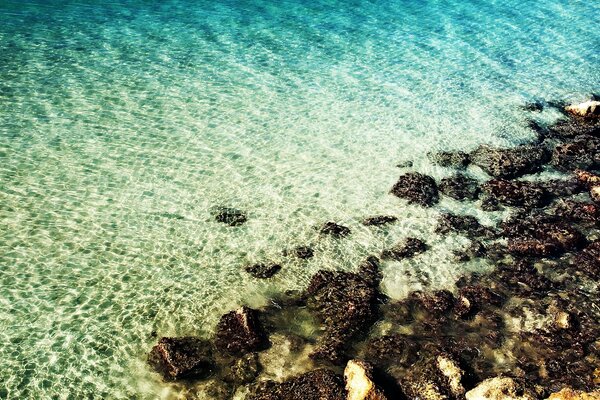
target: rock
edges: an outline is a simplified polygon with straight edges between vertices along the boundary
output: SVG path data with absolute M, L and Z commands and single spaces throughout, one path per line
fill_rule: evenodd
M 386 398 L 382 391 L 377 387 L 373 381 L 373 367 L 364 361 L 356 360 L 349 360 L 344 371 L 344 376 L 346 384 L 345 386 L 348 394 L 346 400 L 386 400 Z
M 536 182 L 537 186 L 542 189 L 549 193 L 552 197 L 569 197 L 581 193 L 585 191 L 585 186 L 580 183 L 577 179 L 572 178 L 570 179 L 552 179 L 540 181 Z
M 247 217 L 245 213 L 237 209 L 224 207 L 218 208 L 218 212 L 215 216 L 216 221 L 227 224 L 227 225 L 234 226 L 241 225 L 247 221 Z
M 444 167 L 463 168 L 469 164 L 470 160 L 468 154 L 460 151 L 455 152 L 441 151 L 443 152 L 432 153 L 428 153 L 428 157 L 432 162 Z
M 223 379 L 236 385 L 244 385 L 253 382 L 259 374 L 261 369 L 257 353 L 247 353 L 234 361 L 232 365 L 228 368 Z
M 428 249 L 426 243 L 416 238 L 408 238 L 403 241 L 395 245 L 391 248 L 383 251 L 381 257 L 384 259 L 388 259 L 401 260 L 407 258 L 411 258 L 418 254 L 422 253 Z
M 521 260 L 513 264 L 501 266 L 496 270 L 495 275 L 496 279 L 508 287 L 517 294 L 521 296 L 538 297 L 546 296 L 548 292 L 556 287 L 554 283 L 539 273 L 531 263 Z
M 492 230 L 480 224 L 476 217 L 471 216 L 451 214 L 452 213 L 443 213 L 438 220 L 438 224 L 436 228 L 436 232 L 443 235 L 454 232 L 459 233 L 463 233 L 470 237 L 492 237 L 494 234 Z
M 600 132 L 600 118 L 582 118 L 572 117 L 572 118 L 560 120 L 546 129 L 546 135 L 550 138 L 557 138 L 562 140 L 567 139 L 575 138 L 582 135 L 586 135 L 597 136 Z
M 350 228 L 346 227 L 330 221 L 325 223 L 320 229 L 320 233 L 324 234 L 329 235 L 336 238 L 342 238 L 348 236 L 351 232 Z
M 263 279 L 270 278 L 282 269 L 281 265 L 273 263 L 259 263 L 251 265 L 245 267 L 245 271 L 251 275 L 256 278 Z
M 380 216 L 376 216 L 365 218 L 362 222 L 363 225 L 368 226 L 378 226 L 393 223 L 397 221 L 398 219 L 394 216 L 382 215 Z
M 600 186 L 595 186 L 590 189 L 590 196 L 594 202 L 599 203 L 600 203 Z
M 552 154 L 551 164 L 560 170 L 567 171 L 578 169 L 588 170 L 597 167 L 600 163 L 600 139 L 587 135 L 581 135 L 576 137 L 573 141 L 556 146 Z
M 391 193 L 400 198 L 407 199 L 410 204 L 418 204 L 422 206 L 429 207 L 435 204 L 439 201 L 439 196 L 437 186 L 433 178 L 429 176 L 418 173 L 408 173 L 401 176 L 392 188 Z
M 564 388 L 560 391 L 552 394 L 546 400 L 600 400 L 600 391 L 595 391 L 586 393 L 586 392 L 570 389 L 572 388 Z
M 346 394 L 343 382 L 342 377 L 327 369 L 318 369 L 289 379 L 281 383 L 270 383 L 258 388 L 248 396 L 248 400 L 346 400 Z
M 527 102 L 523 107 L 524 110 L 534 112 L 539 112 L 543 111 L 544 107 L 544 103 L 541 101 L 535 101 L 531 102 Z
M 379 269 L 380 267 L 380 263 L 379 258 L 373 256 L 369 256 L 366 260 L 362 262 L 358 269 L 358 275 L 366 282 L 372 287 L 377 288 L 383 278 L 383 277 Z
M 549 155 L 545 148 L 541 146 L 532 146 L 531 145 L 507 149 L 500 149 L 487 146 L 482 146 L 475 150 L 471 155 L 471 162 L 480 167 L 490 175 L 496 178 L 515 178 L 527 174 L 539 171 L 545 163 L 549 162 Z
M 593 242 L 580 252 L 574 256 L 574 264 L 575 268 L 583 272 L 591 277 L 596 279 L 600 277 L 600 240 L 598 240 Z
M 600 118 L 600 101 L 589 100 L 585 102 L 577 104 L 570 105 L 564 108 L 566 111 L 571 114 L 578 117 L 589 118 Z
M 523 387 L 510 377 L 496 377 L 494 378 L 487 379 L 479 384 L 473 389 L 467 392 L 465 396 L 467 400 L 536 400 L 535 397 L 523 391 Z
M 582 184 L 589 188 L 600 185 L 600 176 L 584 170 L 579 169 L 575 169 L 574 172 L 576 179 Z
M 540 207 L 545 205 L 550 201 L 550 197 L 547 191 L 540 187 L 535 182 L 521 181 L 511 181 L 499 179 L 489 181 L 482 186 L 485 195 L 503 205 L 510 206 L 525 207 L 529 208 L 534 207 Z
M 431 293 L 426 293 L 419 291 L 412 292 L 409 296 L 409 298 L 413 299 L 420 304 L 423 309 L 430 315 L 436 318 L 443 315 L 447 315 L 448 313 L 453 307 L 455 303 L 455 299 L 452 293 L 446 290 L 439 290 Z
M 447 378 L 442 376 L 440 371 L 436 365 L 431 364 L 425 360 L 421 360 L 415 364 L 404 374 L 400 378 L 400 385 L 407 398 L 413 400 L 449 400 L 448 389 L 446 383 Z
M 219 350 L 234 355 L 238 355 L 250 352 L 261 350 L 267 343 L 263 329 L 259 320 L 258 311 L 244 306 L 239 309 L 228 313 L 222 316 L 217 326 L 215 338 L 215 347 Z
M 456 302 L 455 301 L 454 311 L 459 317 L 464 318 L 474 315 L 486 307 L 493 306 L 499 307 L 503 302 L 503 297 L 489 288 L 479 285 L 468 285 L 463 287 L 459 290 Z
M 312 248 L 307 246 L 299 246 L 294 249 L 294 253 L 298 258 L 303 259 L 308 259 L 313 257 L 314 256 L 314 252 Z
M 554 215 L 564 220 L 578 222 L 589 222 L 595 224 L 600 222 L 600 206 L 592 203 L 570 200 L 562 200 L 556 204 L 553 211 Z
M 159 341 L 152 349 L 148 358 L 148 363 L 157 371 L 161 373 L 166 380 L 174 380 L 198 378 L 206 376 L 211 372 L 214 366 L 210 342 L 194 337 L 162 337 Z
M 445 195 L 458 200 L 474 200 L 478 198 L 480 190 L 477 181 L 462 174 L 455 174 L 457 175 L 442 179 L 439 186 L 439 190 Z
M 315 315 L 323 325 L 324 333 L 310 357 L 314 359 L 327 361 L 336 364 L 344 363 L 344 351 L 356 334 L 367 329 L 374 322 L 379 292 L 372 282 L 378 278 L 372 276 L 364 278 L 358 274 L 343 272 L 326 271 L 322 270 L 313 276 L 307 289 L 305 295 L 307 307 Z M 375 266 L 371 265 L 368 269 L 371 273 L 379 274 Z
M 438 355 L 436 359 L 437 366 L 439 370 L 447 381 L 448 386 L 452 395 L 457 398 L 461 398 L 465 395 L 465 390 L 461 382 L 464 372 L 459 366 L 456 361 L 449 357 L 445 355 Z
M 406 161 L 402 161 L 397 164 L 396 167 L 401 168 L 409 168 L 413 167 L 413 161 L 409 160 L 404 160 Z

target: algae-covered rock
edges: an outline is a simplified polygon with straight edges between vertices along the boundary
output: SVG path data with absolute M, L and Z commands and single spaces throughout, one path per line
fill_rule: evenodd
M 252 309 L 244 306 L 239 309 L 228 313 L 222 316 L 217 326 L 215 338 L 215 347 L 219 350 L 230 354 L 237 355 L 260 350 L 266 343 L 266 336 L 258 317 L 258 311 Z
M 249 400 L 346 400 L 346 393 L 342 377 L 327 369 L 319 369 L 293 377 L 280 383 L 271 382 L 267 382 L 255 389 L 247 398 Z
M 426 243 L 419 239 L 415 238 L 408 238 L 393 246 L 392 248 L 384 250 L 380 256 L 384 259 L 388 259 L 401 260 L 407 258 L 411 258 L 427 250 L 427 246 Z
M 441 179 L 439 186 L 439 191 L 449 197 L 459 200 L 474 200 L 478 198 L 480 191 L 479 185 L 477 181 L 462 174 L 454 174 L 456 175 Z
M 488 146 L 481 146 L 471 154 L 471 162 L 479 166 L 490 175 L 496 178 L 513 178 L 539 171 L 544 164 L 549 161 L 549 155 L 546 149 L 541 146 L 522 146 L 506 149 L 493 148 Z
M 373 381 L 373 371 L 371 365 L 361 360 L 349 360 L 344 371 L 345 385 L 347 392 L 347 400 L 387 400 L 382 391 L 377 387 Z
M 513 379 L 508 377 L 497 377 L 493 378 L 487 379 L 479 384 L 473 389 L 464 394 L 467 400 L 537 400 L 534 396 L 524 392 L 523 387 Z
M 256 263 L 258 264 L 249 265 L 245 267 L 245 271 L 251 275 L 256 278 L 263 279 L 269 278 L 273 276 L 281 270 L 281 265 L 274 263 Z
M 394 185 L 391 190 L 391 193 L 400 198 L 406 199 L 409 203 L 429 207 L 435 204 L 439 201 L 439 195 L 437 186 L 435 181 L 432 177 L 422 174 L 413 172 L 402 175 Z
M 456 361 L 449 357 L 445 355 L 438 355 L 436 359 L 436 364 L 439 370 L 443 376 L 447 381 L 450 393 L 455 397 L 460 398 L 465 394 L 465 390 L 461 382 L 464 374 L 464 372 L 460 367 Z
M 224 223 L 231 226 L 235 226 L 243 224 L 247 221 L 247 216 L 244 212 L 234 208 L 226 207 L 219 207 L 215 216 L 215 220 L 219 222 Z
M 432 162 L 444 167 L 463 168 L 469 164 L 470 160 L 469 156 L 467 153 L 460 151 L 453 152 L 449 151 L 440 151 L 442 152 L 431 153 L 427 153 L 428 157 Z
M 368 226 L 379 226 L 396 222 L 398 219 L 397 217 L 388 215 L 380 215 L 378 216 L 374 216 L 365 218 L 362 222 L 363 225 Z
M 210 342 L 194 337 L 163 337 L 159 341 L 152 349 L 148 357 L 148 363 L 167 380 L 173 380 L 197 378 L 205 376 L 209 374 L 213 368 L 214 364 Z
M 522 207 L 540 207 L 547 204 L 550 199 L 549 193 L 543 188 L 534 182 L 524 181 L 510 181 L 502 179 L 497 179 L 486 182 L 481 188 L 486 196 L 503 205 Z

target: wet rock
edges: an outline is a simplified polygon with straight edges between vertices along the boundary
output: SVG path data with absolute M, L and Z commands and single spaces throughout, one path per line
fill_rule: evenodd
M 394 216 L 382 215 L 380 216 L 376 216 L 365 218 L 362 222 L 363 225 L 368 226 L 378 226 L 393 223 L 397 221 L 398 219 Z
M 217 213 L 215 216 L 216 221 L 219 222 L 224 223 L 231 226 L 235 226 L 243 224 L 247 221 L 247 217 L 245 213 L 241 211 L 234 208 L 222 207 L 217 209 Z
M 431 315 L 437 317 L 437 316 L 446 315 L 454 307 L 455 299 L 452 293 L 446 290 L 439 290 L 431 293 L 426 293 L 419 291 L 412 292 L 409 297 L 420 303 L 421 307 Z
M 380 262 L 378 258 L 374 256 L 369 256 L 366 260 L 362 262 L 358 269 L 358 275 L 368 284 L 373 287 L 377 288 L 383 278 L 383 276 L 380 271 Z
M 531 102 L 527 102 L 523 107 L 524 110 L 532 112 L 539 112 L 543 111 L 544 107 L 544 103 L 541 101 L 535 101 Z
M 472 240 L 470 244 L 464 249 L 460 250 L 456 250 L 453 252 L 454 260 L 457 262 L 465 262 L 471 260 L 475 258 L 480 258 L 486 256 L 488 252 L 487 248 L 484 244 L 477 240 Z
M 575 256 L 573 265 L 574 264 L 575 268 L 594 278 L 600 278 L 600 241 L 594 241 L 584 249 Z
M 408 336 L 399 334 L 392 334 L 374 338 L 368 341 L 365 347 L 364 356 L 367 360 L 380 367 L 385 369 L 393 365 L 398 366 L 403 366 L 407 367 L 413 364 L 419 358 L 419 347 L 417 343 Z
M 245 267 L 245 271 L 251 275 L 256 278 L 263 279 L 269 278 L 271 277 L 281 270 L 281 265 L 273 263 L 259 263 L 251 265 Z
M 335 238 L 342 238 L 348 236 L 351 232 L 350 228 L 330 221 L 325 223 L 321 228 L 320 231 L 321 234 L 329 235 Z
M 600 119 L 570 118 L 566 120 L 561 120 L 547 128 L 547 136 L 552 138 L 569 139 L 584 135 L 597 136 L 600 134 Z
M 451 214 L 452 213 L 442 213 L 438 220 L 438 224 L 436 228 L 436 232 L 443 235 L 454 232 L 459 233 L 463 233 L 470 237 L 485 237 L 490 238 L 494 236 L 493 231 L 489 228 L 482 226 L 476 218 L 472 216 Z
M 404 374 L 400 378 L 400 383 L 402 390 L 408 399 L 419 400 L 448 400 L 450 397 L 446 381 L 446 377 L 442 377 L 436 365 L 430 364 L 426 359 L 415 364 Z
M 562 198 L 563 197 L 569 197 L 581 193 L 585 191 L 585 187 L 576 179 L 570 178 L 572 179 L 553 179 L 536 182 L 539 187 L 547 192 L 554 197 Z
M 487 197 L 491 198 L 503 205 L 529 208 L 534 207 L 540 207 L 545 205 L 551 200 L 548 192 L 535 183 L 526 181 L 511 181 L 499 179 L 489 181 L 482 186 L 483 191 Z
M 576 390 L 569 388 L 564 388 L 558 392 L 552 394 L 545 400 L 600 400 L 600 391 L 587 392 Z
M 471 154 L 471 160 L 473 164 L 477 165 L 490 175 L 496 178 L 515 178 L 527 174 L 539 171 L 545 163 L 549 162 L 549 155 L 545 148 L 541 146 L 523 146 L 507 149 L 494 148 L 487 146 L 481 146 Z
M 455 398 L 461 398 L 465 395 L 465 390 L 461 382 L 464 372 L 460 367 L 457 362 L 447 355 L 438 355 L 436 359 L 436 364 L 439 370 L 446 381 L 450 392 Z
M 432 177 L 418 173 L 408 173 L 401 176 L 392 188 L 391 193 L 400 198 L 407 199 L 410 204 L 418 204 L 427 207 L 434 205 L 439 201 L 438 189 L 434 179 Z
M 238 355 L 250 352 L 261 350 L 267 343 L 266 337 L 260 322 L 258 311 L 244 306 L 239 309 L 228 313 L 222 316 L 217 326 L 215 340 L 215 347 L 219 350 L 234 355 Z
M 469 156 L 467 153 L 459 151 L 453 152 L 445 151 L 434 153 L 428 153 L 428 157 L 432 162 L 444 167 L 463 168 L 467 166 L 470 161 Z
M 600 163 L 600 139 L 587 135 L 581 135 L 576 137 L 573 141 L 556 146 L 552 154 L 551 164 L 560 170 L 567 171 L 578 169 L 586 170 L 597 167 Z
M 259 374 L 261 369 L 257 353 L 248 353 L 236 359 L 230 367 L 224 372 L 224 380 L 232 383 L 236 385 L 244 385 L 253 382 Z
M 439 186 L 440 191 L 447 196 L 459 200 L 474 200 L 478 198 L 480 190 L 477 181 L 462 174 L 455 174 L 457 175 L 442 179 Z
M 486 287 L 479 285 L 468 285 L 463 287 L 459 290 L 456 302 L 455 301 L 454 311 L 459 317 L 464 318 L 474 315 L 485 308 L 491 306 L 497 307 L 501 305 L 504 299 L 501 295 Z
M 592 203 L 572 200 L 562 200 L 556 204 L 553 211 L 555 215 L 567 221 L 596 223 L 600 222 L 600 206 Z
M 312 248 L 307 246 L 299 246 L 294 249 L 294 253 L 298 258 L 303 259 L 308 259 L 313 257 L 314 256 L 314 252 Z
M 600 185 L 600 176 L 590 172 L 583 170 L 579 169 L 575 169 L 574 172 L 576 179 L 582 184 L 589 188 Z
M 356 334 L 367 329 L 375 319 L 379 292 L 372 282 L 378 279 L 374 276 L 364 277 L 353 273 L 326 271 L 320 271 L 312 277 L 305 294 L 308 309 L 315 314 L 322 324 L 325 331 L 316 348 L 310 356 L 314 359 L 327 361 L 336 364 L 343 363 L 345 356 L 344 351 Z M 362 272 L 379 273 L 374 265 Z
M 214 364 L 210 342 L 194 337 L 162 337 L 159 341 L 152 349 L 148 358 L 148 363 L 167 380 L 174 380 L 198 378 L 206 376 L 212 371 Z
M 344 376 L 346 384 L 347 396 L 347 400 L 386 400 L 386 398 L 382 391 L 377 387 L 373 381 L 373 369 L 371 365 L 361 360 L 349 360 L 344 371 Z
M 318 369 L 289 379 L 281 383 L 270 382 L 259 387 L 252 393 L 248 397 L 249 400 L 346 400 L 346 393 L 343 382 L 342 377 L 327 369 Z
M 552 281 L 540 274 L 532 264 L 522 260 L 509 265 L 505 265 L 498 268 L 495 273 L 495 277 L 501 282 L 508 286 L 514 292 L 522 296 L 526 296 L 539 297 L 545 295 L 557 286 Z
M 418 254 L 422 253 L 428 249 L 426 243 L 419 239 L 415 238 L 408 238 L 395 245 L 391 248 L 383 251 L 381 257 L 385 259 L 401 260 L 407 258 L 411 258 Z
M 513 379 L 508 377 L 496 377 L 494 378 L 487 379 L 479 384 L 473 389 L 467 392 L 465 396 L 467 400 L 536 400 L 536 398 L 525 391 L 523 387 Z
M 405 160 L 407 161 L 402 161 L 397 164 L 396 167 L 401 168 L 409 168 L 413 167 L 413 161 L 409 160 Z
M 573 104 L 566 107 L 565 108 L 566 111 L 571 114 L 578 117 L 589 118 L 600 118 L 600 101 L 590 100 L 585 102 L 577 104 Z

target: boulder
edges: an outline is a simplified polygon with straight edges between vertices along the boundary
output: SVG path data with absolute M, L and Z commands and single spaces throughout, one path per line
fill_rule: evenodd
M 386 398 L 382 391 L 377 387 L 373 381 L 373 369 L 371 365 L 361 360 L 350 360 L 347 364 L 344 371 L 345 385 L 347 392 L 347 400 L 386 400 Z
M 194 337 L 162 337 L 159 341 L 152 349 L 148 357 L 148 363 L 167 380 L 174 380 L 200 378 L 209 375 L 214 366 L 210 342 Z
M 392 223 L 397 222 L 398 218 L 394 216 L 385 215 L 382 215 L 378 216 L 374 216 L 366 218 L 362 221 L 362 224 L 366 226 L 378 226 Z
M 329 235 L 335 238 L 342 238 L 348 236 L 351 232 L 350 228 L 343 226 L 331 221 L 327 222 L 321 227 L 320 232 L 322 234 Z
M 474 200 L 478 198 L 480 191 L 479 185 L 477 181 L 462 174 L 454 174 L 456 175 L 442 179 L 439 186 L 439 190 L 446 196 L 459 200 Z
M 540 207 L 546 205 L 551 199 L 547 191 L 534 182 L 524 181 L 510 181 L 502 179 L 496 179 L 486 182 L 482 187 L 483 191 L 486 196 L 503 205 L 508 206 L 525 207 L 529 208 L 536 207 Z
M 419 239 L 415 238 L 408 238 L 393 246 L 392 248 L 384 250 L 381 255 L 382 259 L 386 259 L 401 260 L 407 258 L 411 258 L 418 254 L 422 253 L 428 249 L 426 243 Z
M 558 392 L 552 394 L 545 400 L 600 400 L 600 391 L 587 392 L 576 390 L 569 388 L 564 388 Z
M 439 199 L 438 189 L 434 179 L 432 177 L 415 172 L 402 175 L 394 185 L 391 190 L 392 194 L 400 198 L 407 199 L 410 204 L 417 204 L 422 206 L 429 207 L 437 203 Z
M 600 118 L 570 118 L 557 121 L 557 122 L 546 129 L 546 135 L 551 138 L 557 138 L 561 140 L 575 138 L 579 136 L 585 135 L 598 136 L 600 133 Z
M 444 167 L 463 168 L 468 165 L 470 161 L 469 156 L 467 153 L 460 151 L 453 152 L 445 151 L 434 153 L 428 153 L 428 157 L 432 162 Z
M 247 396 L 248 400 L 346 400 L 346 392 L 344 386 L 342 377 L 327 369 L 319 369 L 290 378 L 281 383 L 267 382 L 257 388 Z
M 270 278 L 282 269 L 281 265 L 274 263 L 259 263 L 251 265 L 245 267 L 245 271 L 251 275 L 256 278 L 263 279 Z
M 487 379 L 480 383 L 473 389 L 469 391 L 465 394 L 466 400 L 536 400 L 535 397 L 524 391 L 521 385 L 511 378 L 507 377 L 496 377 L 494 378 Z
M 247 217 L 245 213 L 241 211 L 234 208 L 223 207 L 219 207 L 215 216 L 216 221 L 227 224 L 227 225 L 234 226 L 241 225 L 247 221 Z
M 487 173 L 495 178 L 513 178 L 539 171 L 543 165 L 549 161 L 549 155 L 546 149 L 541 146 L 532 146 L 528 145 L 507 149 L 494 148 L 487 146 L 482 146 L 475 150 L 471 155 L 471 162 L 480 167 Z
M 220 351 L 234 355 L 239 355 L 255 351 L 262 350 L 267 343 L 266 336 L 259 319 L 259 313 L 255 310 L 244 306 L 235 311 L 232 311 L 222 316 L 217 326 L 215 338 L 215 347 Z
M 489 288 L 479 285 L 467 285 L 459 289 L 457 299 L 455 303 L 454 310 L 455 314 L 462 318 L 466 318 L 475 314 L 487 307 L 492 306 L 500 306 L 504 300 L 502 296 Z
M 585 102 L 577 104 L 573 104 L 565 107 L 565 111 L 572 115 L 579 117 L 588 118 L 600 118 L 600 101 L 590 100 Z

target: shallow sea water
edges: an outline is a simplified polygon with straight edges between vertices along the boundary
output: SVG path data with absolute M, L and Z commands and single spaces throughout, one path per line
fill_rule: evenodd
M 403 170 L 396 167 L 399 162 L 414 160 L 414 169 L 441 178 L 452 171 L 431 165 L 425 153 L 442 149 L 469 150 L 482 143 L 512 145 L 532 139 L 522 105 L 535 99 L 581 100 L 600 85 L 600 3 L 591 1 L 300 1 L 191 1 L 187 0 L 102 2 L 0 0 L 0 344 L 0 399 L 152 399 L 177 397 L 177 388 L 165 384 L 145 366 L 145 356 L 155 340 L 151 335 L 210 335 L 220 314 L 240 305 L 262 306 L 274 292 L 305 287 L 312 273 L 322 268 L 353 269 L 361 259 L 411 235 L 425 239 L 432 248 L 411 261 L 384 263 L 384 288 L 389 297 L 400 298 L 413 289 L 449 287 L 460 274 L 489 267 L 483 262 L 456 264 L 450 261 L 451 252 L 466 243 L 459 237 L 440 238 L 433 231 L 440 210 L 470 213 L 489 223 L 496 218 L 447 199 L 429 210 L 409 205 L 387 193 Z M 266 260 L 283 261 L 284 269 L 270 281 L 256 281 L 242 270 L 246 263 Z M 247 211 L 250 220 L 240 227 L 228 227 L 214 221 L 211 210 L 217 206 L 231 206 Z M 320 237 L 314 227 L 332 219 L 352 228 L 352 236 L 338 241 Z M 360 226 L 361 218 L 382 213 L 399 216 L 400 222 L 383 230 Z M 307 243 L 315 247 L 316 257 L 302 262 L 281 256 L 284 249 Z M 550 122 L 559 115 L 546 111 L 536 118 Z

